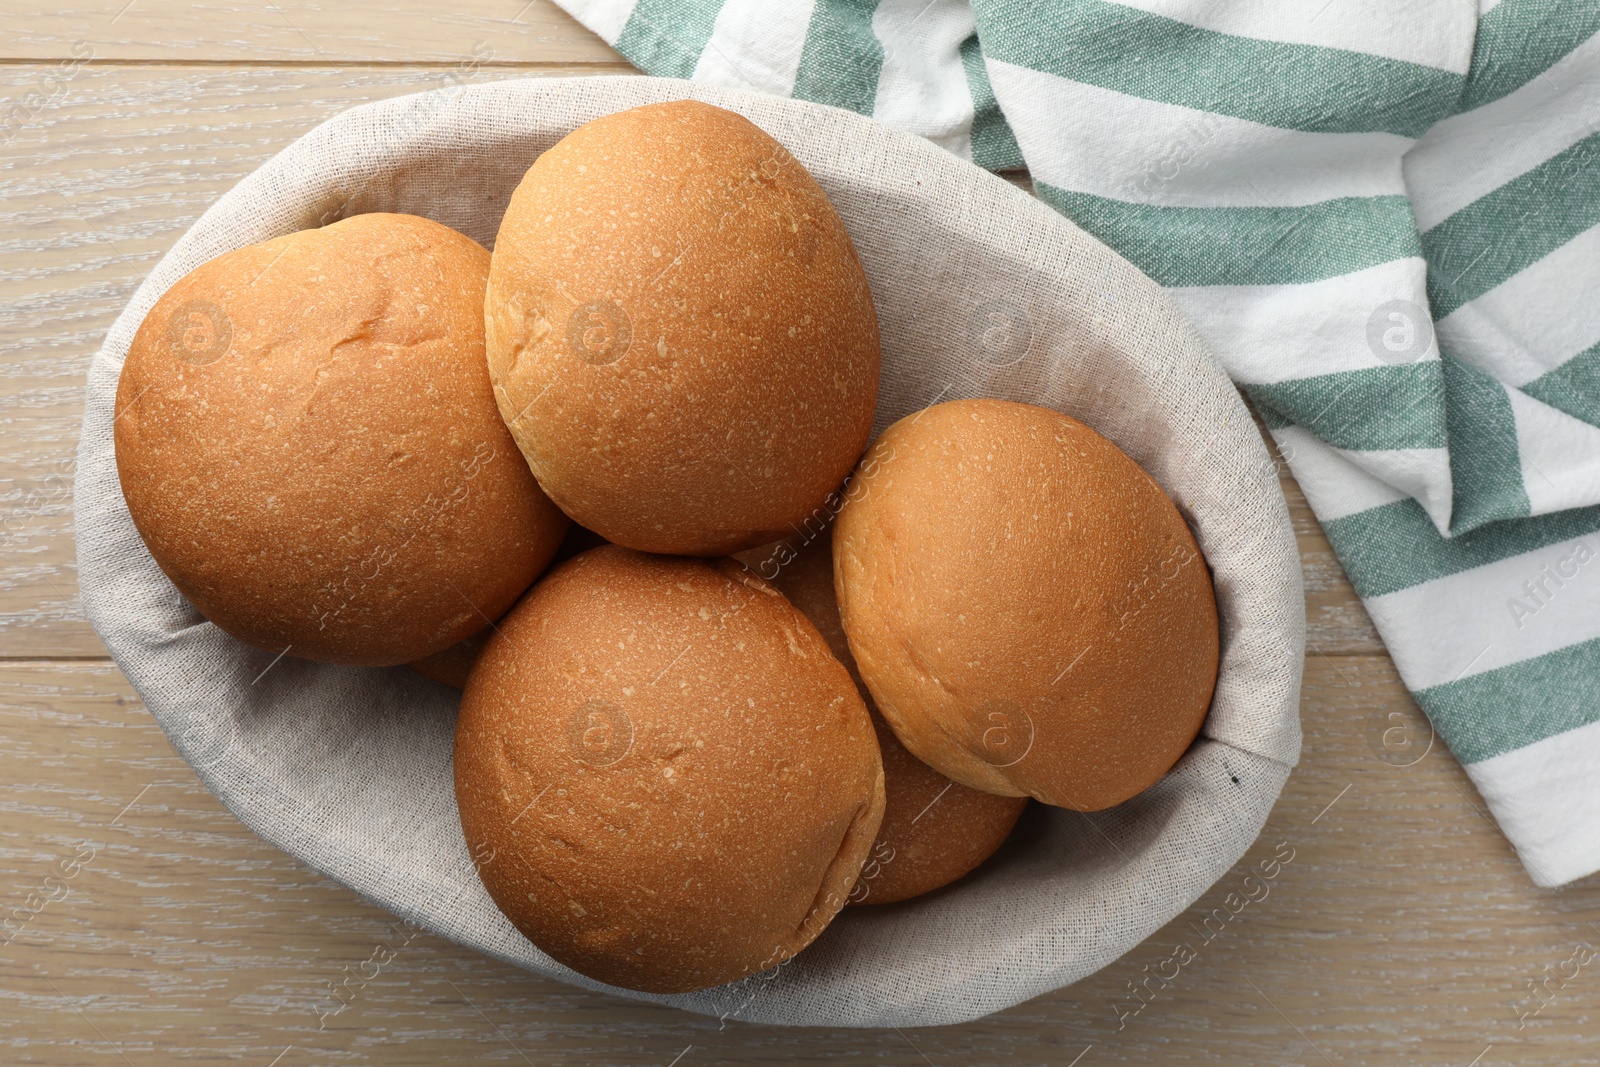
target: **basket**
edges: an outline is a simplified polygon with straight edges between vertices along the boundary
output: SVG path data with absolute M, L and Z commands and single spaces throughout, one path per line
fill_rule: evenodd
M 967 1021 L 1076 981 L 1117 959 L 1186 908 L 1226 872 L 1254 841 L 1299 752 L 1298 702 L 1305 617 L 1296 548 L 1274 466 L 1236 390 L 1161 289 L 1124 260 L 1027 193 L 923 140 L 836 108 L 661 79 L 604 77 L 504 81 L 407 96 L 353 108 L 316 127 L 246 178 L 200 217 L 143 282 L 91 364 L 75 491 L 80 580 L 86 613 L 146 706 L 207 786 L 258 835 L 394 913 L 464 945 L 561 981 L 729 1019 L 813 1026 L 923 1026 Z M 458 824 L 450 765 L 458 694 L 403 668 L 361 670 L 283 658 L 243 646 L 204 620 L 173 588 L 143 547 L 119 491 L 112 435 L 117 377 L 134 332 L 159 295 L 195 266 L 239 247 L 369 210 L 424 214 L 491 247 L 509 194 L 536 157 L 579 124 L 626 107 L 686 97 L 738 110 L 787 146 L 824 187 L 851 233 L 871 283 L 882 333 L 882 381 L 874 430 L 941 399 L 988 396 L 1045 404 L 1084 420 L 1122 447 L 1170 493 L 1212 565 L 1222 624 L 1222 664 L 1204 733 L 1165 779 L 1120 807 L 1092 815 L 1034 805 L 1004 849 L 976 872 L 946 889 L 895 906 L 847 909 L 811 947 L 781 967 L 721 988 L 670 997 L 610 989 L 557 964 L 524 939 L 497 910 L 479 881 Z

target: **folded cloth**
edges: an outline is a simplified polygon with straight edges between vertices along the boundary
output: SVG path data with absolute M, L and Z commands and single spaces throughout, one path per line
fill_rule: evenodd
M 1026 165 L 1040 196 L 1168 288 L 1269 427 L 1418 703 L 1469 773 L 1536 883 L 1555 886 L 1600 869 L 1600 505 L 1600 59 L 1600 6 L 1592 0 L 1332 0 L 1307 6 L 1262 0 L 794 0 L 557 0 L 644 71 L 809 99 L 863 112 L 996 170 Z

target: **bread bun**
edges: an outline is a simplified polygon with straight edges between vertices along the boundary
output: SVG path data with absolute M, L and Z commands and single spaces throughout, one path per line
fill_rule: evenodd
M 1218 670 L 1218 619 L 1210 576 L 1191 532 L 1162 489 L 1111 442 L 1078 421 L 1046 408 L 997 400 L 963 400 L 934 406 L 891 426 L 866 455 L 835 527 L 833 546 L 841 617 L 861 674 L 894 733 L 914 754 L 957 781 L 988 792 L 1029 795 L 1049 804 L 1085 810 L 1105 809 L 1138 794 L 1164 774 L 1188 748 L 1206 717 Z
M 489 363 L 501 412 L 542 486 L 569 516 L 617 544 L 652 552 L 713 556 L 772 541 L 803 521 L 843 480 L 865 448 L 876 404 L 880 336 L 866 278 L 844 226 L 818 184 L 783 146 L 738 114 L 699 102 L 679 101 L 630 109 L 581 126 L 538 158 L 510 199 L 495 245 L 486 305 Z
M 605 545 L 556 567 L 499 625 L 467 683 L 455 736 L 455 780 L 462 825 L 486 888 L 501 910 L 538 947 L 572 969 L 605 983 L 655 993 L 683 992 L 721 984 L 781 963 L 813 940 L 846 901 L 883 815 L 883 774 L 869 718 L 850 678 L 811 624 L 778 593 L 732 561 L 657 557 Z
M 483 354 L 482 299 L 490 257 L 480 245 L 442 225 L 410 215 L 366 214 L 226 253 L 181 278 L 151 309 L 133 340 L 118 384 L 114 451 L 128 509 L 153 558 L 202 615 L 246 644 L 308 658 L 362 666 L 400 664 L 444 650 L 508 609 L 548 562 L 568 524 L 531 478 L 496 410 Z
M 433 680 L 457 689 L 463 689 L 472 668 L 490 636 L 492 625 L 485 625 L 483 629 L 442 651 L 409 664 L 411 668 Z M 575 523 L 571 525 L 551 561 L 552 566 L 607 542 L 591 531 Z
M 872 717 L 884 769 L 885 811 L 875 842 L 848 902 L 853 905 L 895 903 L 945 886 L 976 868 L 1004 843 L 1025 806 L 1028 798 L 984 793 L 953 782 L 908 752 L 881 718 L 857 670 L 838 614 L 829 531 L 806 542 L 793 539 L 742 554 L 738 557 L 766 578 L 811 620 L 856 683 Z

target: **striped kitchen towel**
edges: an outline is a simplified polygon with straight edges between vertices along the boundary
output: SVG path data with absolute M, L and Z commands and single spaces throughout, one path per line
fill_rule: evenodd
M 863 112 L 996 170 L 1026 165 L 1040 196 L 1167 287 L 1268 424 L 1418 703 L 1468 771 L 1537 884 L 1555 886 L 1600 869 L 1600 239 L 1600 3 L 1590 0 L 1325 0 L 1302 5 L 1263 0 L 559 0 L 645 72 L 811 99 Z

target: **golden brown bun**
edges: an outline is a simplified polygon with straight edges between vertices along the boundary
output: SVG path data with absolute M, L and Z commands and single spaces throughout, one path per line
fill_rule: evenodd
M 1004 843 L 1025 806 L 1028 798 L 988 794 L 955 783 L 914 756 L 902 746 L 881 718 L 856 669 L 839 616 L 835 594 L 829 530 L 805 543 L 796 538 L 738 556 L 775 586 L 810 619 L 851 674 L 872 716 L 884 768 L 885 812 L 873 848 L 849 899 L 852 905 L 894 903 L 947 885 L 977 867 Z
M 835 527 L 833 546 L 840 609 L 856 662 L 885 719 L 912 753 L 964 785 L 1082 810 L 1100 810 L 1132 797 L 1162 776 L 1191 744 L 1206 716 L 1218 669 L 1218 620 L 1210 575 L 1188 527 L 1160 487 L 1112 443 L 1074 419 L 1042 407 L 995 400 L 965 400 L 937 405 L 892 425 L 865 456 Z
M 883 774 L 869 718 L 850 678 L 811 624 L 778 593 L 732 561 L 657 557 L 605 545 L 558 566 L 502 621 L 467 683 L 455 737 L 455 781 L 463 828 L 489 893 L 503 912 L 536 946 L 569 967 L 605 983 L 652 992 L 683 992 L 717 985 L 781 963 L 813 940 L 846 902 L 883 815 Z
M 155 304 L 134 338 L 118 385 L 115 448 L 122 488 L 133 520 L 156 562 L 203 615 L 242 642 L 307 658 L 362 666 L 405 663 L 445 649 L 505 611 L 545 566 L 565 532 L 566 520 L 539 490 L 498 415 L 484 363 L 481 306 L 489 254 L 466 236 L 420 217 L 369 213 L 227 253 L 187 274 Z
M 411 668 L 431 679 L 458 689 L 463 689 L 472 668 L 488 640 L 492 627 L 486 625 L 483 629 L 442 651 L 409 664 Z M 573 522 L 551 561 L 551 567 L 590 549 L 607 543 L 595 533 Z
M 486 306 L 489 363 L 501 411 L 542 486 L 569 516 L 617 544 L 652 552 L 715 555 L 772 541 L 802 521 L 847 475 L 867 443 L 879 382 L 879 335 L 868 283 L 845 228 L 818 184 L 783 147 L 746 119 L 708 104 L 685 101 L 639 107 L 596 120 L 574 131 L 537 159 L 510 200 L 495 245 Z

